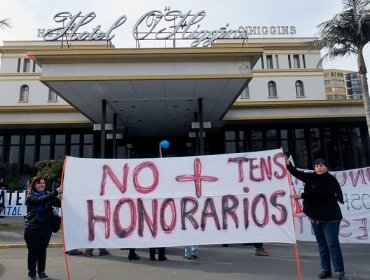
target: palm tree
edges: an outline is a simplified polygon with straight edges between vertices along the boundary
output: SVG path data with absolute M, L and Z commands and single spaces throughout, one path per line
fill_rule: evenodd
M 323 59 L 327 58 L 332 59 L 336 57 L 342 57 L 348 55 L 353 55 L 357 56 L 358 71 L 362 82 L 362 93 L 369 136 L 370 138 L 370 108 L 368 86 L 366 74 L 367 74 L 367 70 L 363 54 L 363 50 L 370 40 L 370 0 L 342 0 L 343 6 L 344 6 L 342 12 L 338 13 L 330 20 L 324 22 L 317 26 L 319 28 L 320 38 L 316 43 L 320 49 L 325 48 L 327 49 L 327 53 L 323 58 Z
M 1 20 L 0 21 L 0 28 L 2 29 L 6 27 L 11 27 L 9 22 L 9 18 Z

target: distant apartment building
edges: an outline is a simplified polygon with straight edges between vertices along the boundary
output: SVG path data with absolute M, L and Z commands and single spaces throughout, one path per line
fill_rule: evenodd
M 337 99 L 362 99 L 362 94 L 361 81 L 358 73 L 353 71 L 334 69 L 325 69 L 324 72 L 324 78 L 326 99 L 330 100 Z

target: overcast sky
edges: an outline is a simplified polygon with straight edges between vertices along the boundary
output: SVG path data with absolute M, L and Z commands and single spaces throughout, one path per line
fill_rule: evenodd
M 80 11 L 84 14 L 92 11 L 96 12 L 96 18 L 82 30 L 91 31 L 96 25 L 101 24 L 101 30 L 106 31 L 119 16 L 126 15 L 127 21 L 112 32 L 115 36 L 112 41 L 116 47 L 125 48 L 135 47 L 135 41 L 131 33 L 134 25 L 139 18 L 145 13 L 152 10 L 164 11 L 165 6 L 170 6 L 171 10 L 180 10 L 185 13 L 190 10 L 194 13 L 204 9 L 207 15 L 200 23 L 202 29 L 217 29 L 229 23 L 230 29 L 242 26 L 295 26 L 297 33 L 292 37 L 310 37 L 318 35 L 317 25 L 326 20 L 331 19 L 333 15 L 341 11 L 342 7 L 341 0 L 231 0 L 227 1 L 213 0 L 154 0 L 64 0 L 60 1 L 50 0 L 1 0 L 0 19 L 9 18 L 12 28 L 0 29 L 0 45 L 3 41 L 12 40 L 40 40 L 37 36 L 37 29 L 42 28 L 48 29 L 59 27 L 52 18 L 58 12 L 67 11 L 73 14 Z M 324 68 L 336 68 L 352 70 L 357 70 L 356 60 L 353 56 L 324 62 Z M 368 67 L 370 67 L 370 52 L 367 46 L 365 57 Z M 164 47 L 163 42 L 157 42 L 151 41 L 152 47 Z

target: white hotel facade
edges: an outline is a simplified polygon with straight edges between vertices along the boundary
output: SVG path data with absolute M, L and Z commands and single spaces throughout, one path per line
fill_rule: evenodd
M 253 151 L 283 147 L 287 151 L 291 153 L 298 166 L 309 168 L 316 157 L 326 157 L 332 169 L 347 169 L 370 166 L 369 146 L 364 109 L 361 100 L 326 100 L 323 70 L 318 64 L 320 51 L 307 49 L 307 43 L 315 38 L 290 38 L 250 38 L 246 40 L 220 40 L 208 48 L 149 48 L 119 49 L 105 42 L 78 41 L 68 47 L 59 41 L 5 41 L 0 49 L 1 57 L 0 84 L 0 161 L 9 164 L 14 175 L 18 177 L 33 175 L 35 162 L 47 159 L 63 159 L 65 155 L 84 157 L 156 157 L 158 153 L 158 143 L 164 139 L 170 140 L 170 146 L 166 156 L 176 156 Z M 192 123 L 202 121 L 207 123 L 204 128 L 192 128 Z M 108 124 L 102 131 L 92 129 L 94 124 Z

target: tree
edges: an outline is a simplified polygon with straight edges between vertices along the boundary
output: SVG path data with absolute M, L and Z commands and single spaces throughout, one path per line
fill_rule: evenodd
M 323 59 L 327 58 L 332 59 L 337 57 L 341 57 L 349 55 L 353 55 L 357 56 L 357 61 L 358 71 L 362 84 L 362 93 L 365 111 L 369 137 L 370 137 L 370 108 L 368 87 L 367 76 L 366 78 L 367 70 L 364 59 L 363 52 L 364 47 L 370 42 L 370 0 L 342 0 L 343 6 L 343 11 L 337 14 L 330 20 L 324 22 L 317 26 L 320 31 L 320 38 L 316 43 L 320 49 L 325 48 L 327 49 L 327 53 L 323 58 Z
M 0 28 L 2 29 L 6 27 L 11 27 L 9 22 L 9 18 L 1 20 L 0 21 Z
M 62 177 L 63 165 L 64 164 L 63 160 L 44 160 L 35 163 L 35 167 L 37 168 L 37 175 L 41 176 L 46 180 L 48 184 L 50 184 L 58 178 Z

